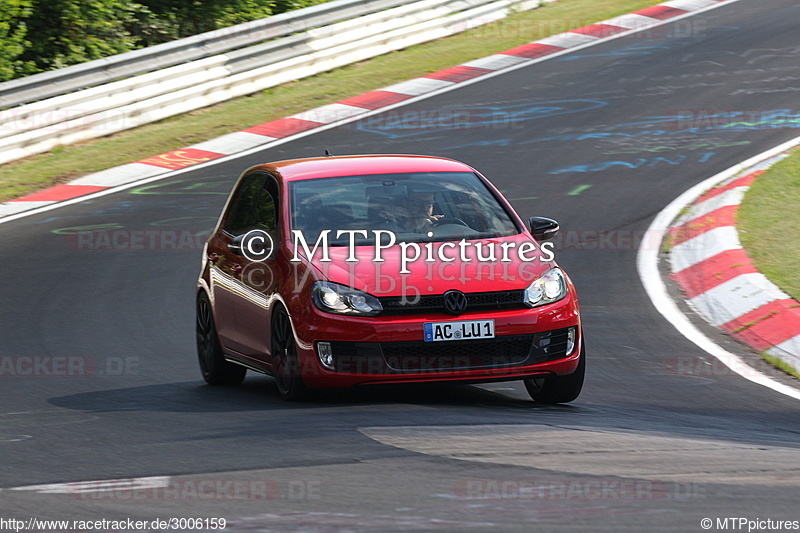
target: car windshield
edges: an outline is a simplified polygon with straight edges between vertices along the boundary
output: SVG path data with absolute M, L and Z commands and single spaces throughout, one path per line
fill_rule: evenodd
M 314 243 L 323 230 L 330 230 L 329 243 L 335 246 L 343 246 L 349 243 L 349 234 L 337 239 L 337 230 L 367 230 L 367 238 L 357 238 L 356 244 L 373 244 L 375 237 L 371 230 L 386 230 L 394 232 L 398 241 L 413 242 L 446 241 L 500 237 L 518 234 L 519 230 L 506 210 L 491 193 L 479 177 L 470 172 L 438 172 L 368 175 L 313 179 L 290 182 L 291 194 L 292 229 L 302 231 L 306 242 Z

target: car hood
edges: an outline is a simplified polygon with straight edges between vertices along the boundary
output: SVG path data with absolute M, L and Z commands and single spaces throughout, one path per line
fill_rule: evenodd
M 535 241 L 523 233 L 513 236 L 489 239 L 469 240 L 451 242 L 417 243 L 420 249 L 420 257 L 414 261 L 404 261 L 404 257 L 413 257 L 415 252 L 413 248 L 404 249 L 400 244 L 380 250 L 380 261 L 376 261 L 376 248 L 372 246 L 356 246 L 353 250 L 356 261 L 347 261 L 351 251 L 347 246 L 329 248 L 329 261 L 324 261 L 319 250 L 310 262 L 318 272 L 318 278 L 352 287 L 380 297 L 425 294 L 441 294 L 448 290 L 456 289 L 465 292 L 486 292 L 523 289 L 543 273 L 556 265 L 554 261 L 543 261 L 551 255 L 543 251 Z M 518 252 L 525 242 L 528 250 L 521 258 Z M 440 260 L 439 253 L 454 260 L 447 262 Z M 488 259 L 490 249 L 494 249 L 495 260 Z M 503 242 L 509 251 L 503 256 Z M 531 252 L 530 245 L 536 246 Z M 430 255 L 434 260 L 427 261 Z

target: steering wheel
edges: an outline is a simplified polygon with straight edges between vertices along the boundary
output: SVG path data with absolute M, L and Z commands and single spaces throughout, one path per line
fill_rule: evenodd
M 433 226 L 437 227 L 442 225 L 451 224 L 461 225 L 466 227 L 470 227 L 466 222 L 459 218 L 455 217 L 444 217 L 436 220 Z

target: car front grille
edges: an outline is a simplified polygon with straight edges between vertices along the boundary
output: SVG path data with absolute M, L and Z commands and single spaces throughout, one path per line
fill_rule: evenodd
M 568 327 L 546 332 L 518 335 L 499 336 L 492 339 L 434 342 L 420 341 L 375 343 L 331 341 L 335 370 L 342 373 L 387 374 L 399 374 L 413 372 L 441 372 L 445 371 L 522 366 L 557 360 L 566 357 Z
M 426 295 L 416 296 L 412 295 L 401 297 L 383 297 L 379 299 L 383 307 L 382 315 L 414 314 L 431 313 L 445 313 L 444 295 Z M 468 303 L 466 312 L 475 311 L 507 309 L 515 309 L 528 307 L 524 304 L 525 290 L 512 290 L 510 291 L 500 291 L 476 293 L 465 293 Z
M 381 347 L 387 365 L 392 371 L 403 372 L 411 372 L 462 369 L 490 367 L 499 367 L 520 364 L 527 360 L 531 351 L 533 335 L 515 335 L 490 339 L 467 341 L 423 342 L 404 342 L 382 343 Z

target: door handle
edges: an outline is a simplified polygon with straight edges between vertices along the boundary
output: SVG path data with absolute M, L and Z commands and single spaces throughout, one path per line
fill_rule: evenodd
M 215 263 L 219 260 L 219 256 L 217 253 L 213 252 L 208 254 L 208 259 L 211 263 Z
M 238 274 L 242 272 L 243 268 L 241 265 L 237 264 L 233 264 L 231 268 L 234 273 Z

